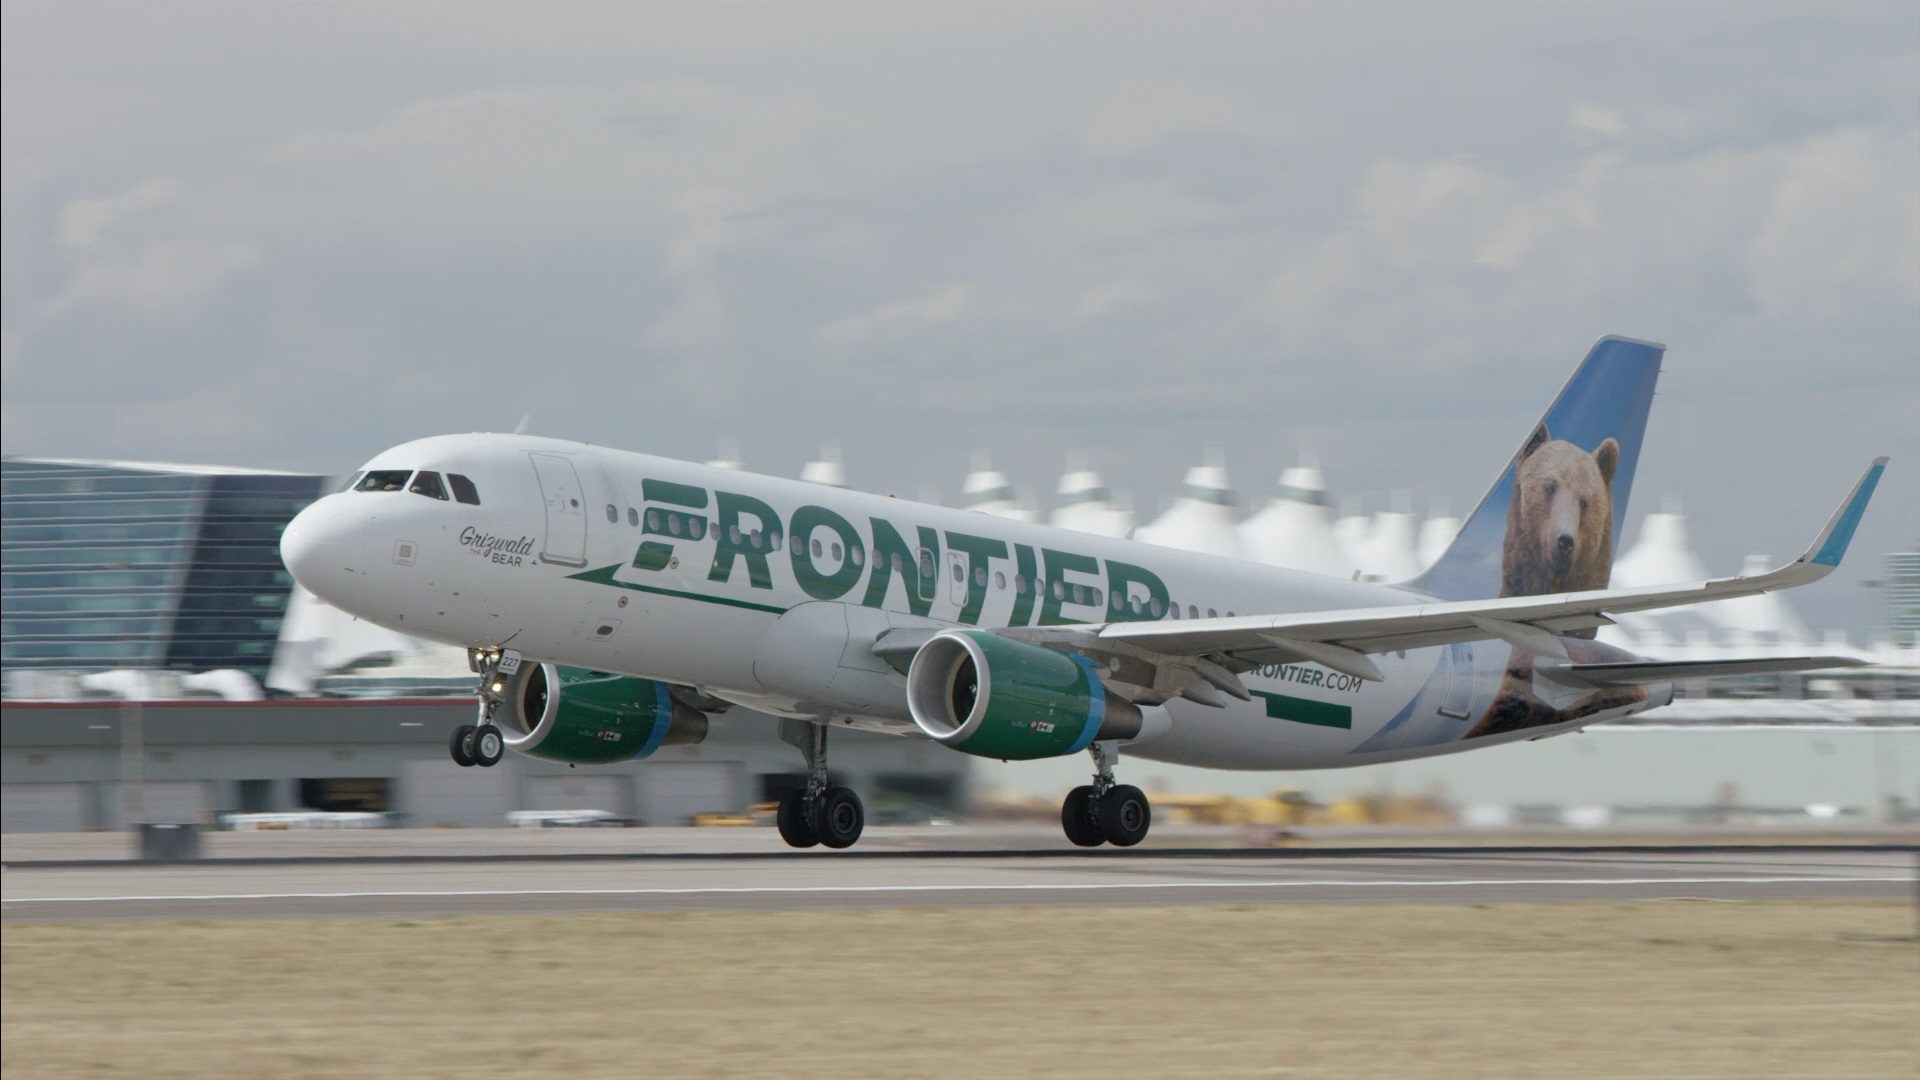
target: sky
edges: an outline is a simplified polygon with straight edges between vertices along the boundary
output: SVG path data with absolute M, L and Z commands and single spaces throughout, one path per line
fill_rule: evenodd
M 1045 504 L 1069 459 L 1085 458 L 1151 517 L 1208 453 L 1222 453 L 1248 510 L 1264 503 L 1282 467 L 1314 459 L 1347 509 L 1468 510 L 1595 338 L 1617 332 L 1670 346 L 1623 538 L 1646 511 L 1677 499 L 1710 571 L 1734 572 L 1748 552 L 1796 555 L 1873 455 L 1895 458 L 1847 567 L 1793 600 L 1812 623 L 1866 633 L 1883 624 L 1882 553 L 1920 544 L 1920 7 L 1910 4 L 867 4 L 9 3 L 0 8 L 0 446 L 7 454 L 155 458 L 342 473 L 386 446 L 431 433 L 512 428 L 698 460 L 735 446 L 748 468 L 791 476 L 827 442 L 839 447 L 855 487 L 954 498 L 979 451 Z

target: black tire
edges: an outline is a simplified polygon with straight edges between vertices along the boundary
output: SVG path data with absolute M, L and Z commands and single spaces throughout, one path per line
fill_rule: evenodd
M 1151 826 L 1151 808 L 1147 797 L 1139 788 L 1128 785 L 1117 785 L 1109 790 L 1101 800 L 1099 816 L 1100 828 L 1107 842 L 1123 848 L 1139 844 L 1146 836 Z
M 820 837 L 807 811 L 805 790 L 788 791 L 779 801 L 776 817 L 776 825 L 781 838 L 790 846 L 797 848 L 810 848 L 820 843 Z
M 1062 805 L 1061 820 L 1063 830 L 1070 842 L 1079 847 L 1098 847 L 1107 840 L 1094 816 L 1096 789 L 1090 785 L 1082 785 L 1069 792 Z
M 468 743 L 469 754 L 474 764 L 481 767 L 492 767 L 499 762 L 504 752 L 504 741 L 502 731 L 495 725 L 489 724 L 475 728 Z
M 461 767 L 473 767 L 476 763 L 470 751 L 470 740 L 475 728 L 472 724 L 461 724 L 454 729 L 449 740 L 449 751 L 453 761 Z
M 816 825 L 821 843 L 826 847 L 840 849 L 851 847 L 859 838 L 864 826 L 864 808 L 857 795 L 850 788 L 834 787 L 825 792 L 818 810 Z

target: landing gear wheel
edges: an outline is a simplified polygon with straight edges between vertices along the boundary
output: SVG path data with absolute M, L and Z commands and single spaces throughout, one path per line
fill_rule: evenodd
M 1100 798 L 1099 825 L 1106 841 L 1120 847 L 1129 847 L 1140 843 L 1147 835 L 1151 822 L 1150 804 L 1144 792 L 1130 785 L 1116 785 Z
M 852 846 L 859 838 L 864 825 L 864 809 L 858 797 L 850 788 L 834 787 L 827 790 L 821 798 L 816 821 L 820 842 L 828 848 L 842 849 Z
M 476 729 L 472 724 L 461 724 L 454 729 L 449 740 L 449 750 L 452 760 L 461 767 L 473 767 L 476 762 L 470 751 L 470 740 Z
M 500 761 L 504 750 L 503 736 L 499 727 L 492 724 L 476 727 L 472 733 L 468 745 L 469 755 L 474 765 L 484 767 L 494 766 Z
M 1083 785 L 1070 791 L 1062 805 L 1061 820 L 1063 830 L 1070 842 L 1079 847 L 1095 847 L 1104 843 L 1106 838 L 1094 816 L 1098 790 L 1091 785 Z
M 808 814 L 808 801 L 804 790 L 795 790 L 789 792 L 779 800 L 776 816 L 776 825 L 781 838 L 790 846 L 797 848 L 810 848 L 820 843 L 821 839 Z

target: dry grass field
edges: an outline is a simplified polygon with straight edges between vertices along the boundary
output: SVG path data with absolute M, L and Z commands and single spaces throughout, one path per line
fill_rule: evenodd
M 1908 904 L 1665 902 L 1549 905 L 1124 907 L 604 915 L 528 918 L 11 925 L 0 938 L 0 1066 L 9 1080 L 43 1077 L 239 1078 L 508 1077 L 1342 1077 L 1914 1077 L 1920 1074 L 1920 948 Z

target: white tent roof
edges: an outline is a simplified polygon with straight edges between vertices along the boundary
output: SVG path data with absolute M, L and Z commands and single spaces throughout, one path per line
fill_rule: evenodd
M 1248 557 L 1266 563 L 1343 578 L 1350 577 L 1356 567 L 1338 542 L 1324 480 L 1318 468 L 1294 467 L 1282 472 L 1276 493 L 1267 505 L 1239 526 L 1239 534 Z
M 1246 557 L 1234 516 L 1234 496 L 1226 470 L 1221 464 L 1205 464 L 1188 470 L 1181 494 L 1164 514 L 1135 531 L 1135 539 L 1172 548 L 1237 558 Z

